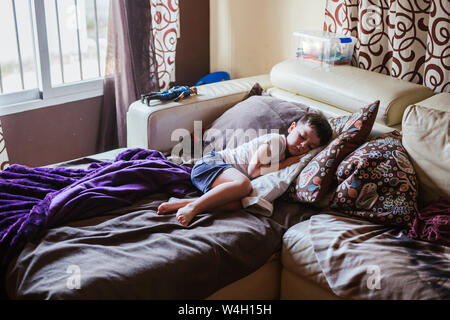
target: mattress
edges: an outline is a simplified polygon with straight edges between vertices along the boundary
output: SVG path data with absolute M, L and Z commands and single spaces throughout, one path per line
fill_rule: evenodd
M 284 234 L 283 238 L 281 254 L 281 259 L 283 267 L 282 282 L 282 294 L 281 298 L 287 298 L 299 295 L 314 289 L 306 290 L 302 288 L 302 292 L 294 293 L 295 289 L 286 287 L 295 287 L 293 283 L 298 279 L 306 280 L 311 287 L 318 286 L 323 290 L 317 289 L 320 293 L 322 291 L 331 293 L 329 286 L 315 255 L 314 249 L 309 234 L 309 226 L 310 220 L 306 220 L 293 226 Z M 292 293 L 287 294 L 288 291 Z
M 346 299 L 381 300 L 448 300 L 450 296 L 450 248 L 443 245 L 412 239 L 407 235 L 408 230 L 381 225 L 377 225 L 365 220 L 347 216 L 333 212 L 323 212 L 312 217 L 309 222 L 310 241 L 314 248 L 315 255 L 331 289 L 338 296 Z
M 300 204 L 283 203 L 276 204 L 271 218 L 240 211 L 219 214 L 208 212 L 198 215 L 188 227 L 180 226 L 174 214 L 156 215 L 157 206 L 168 199 L 168 195 L 156 192 L 128 206 L 107 212 L 92 218 L 72 222 L 45 231 L 40 238 L 28 243 L 9 265 L 6 276 L 6 289 L 9 298 L 14 299 L 204 299 L 235 282 L 255 274 L 258 270 L 265 270 L 267 275 L 273 276 L 279 269 L 279 261 L 271 262 L 271 257 L 281 249 L 282 235 L 289 227 L 299 222 L 306 213 Z M 84 168 L 90 163 L 98 161 L 110 161 L 122 150 L 116 150 L 105 154 L 91 156 L 60 164 L 55 166 Z M 276 277 L 275 282 L 271 280 L 267 284 L 272 286 L 278 282 Z

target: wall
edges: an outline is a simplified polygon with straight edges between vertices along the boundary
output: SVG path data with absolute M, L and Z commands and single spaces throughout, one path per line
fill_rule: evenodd
M 274 64 L 286 59 L 292 57 L 295 50 L 292 32 L 296 30 L 322 30 L 323 26 L 326 0 L 210 0 L 210 10 L 211 72 L 218 71 L 228 71 L 232 78 L 236 78 L 268 73 Z
M 210 50 L 209 13 L 210 11 L 209 0 L 182 0 L 179 2 L 180 8 L 180 37 L 177 41 L 176 56 L 175 82 L 174 85 L 194 85 L 200 78 L 209 73 L 210 67 Z
M 96 98 L 22 112 L 1 117 L 5 141 L 10 163 L 16 163 L 31 166 L 41 166 L 64 161 L 95 153 L 100 115 L 100 110 L 102 97 Z

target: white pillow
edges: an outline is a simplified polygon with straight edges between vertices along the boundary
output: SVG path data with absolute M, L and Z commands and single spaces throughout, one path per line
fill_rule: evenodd
M 251 182 L 253 189 L 249 196 L 242 199 L 241 202 L 244 209 L 249 212 L 258 214 L 269 217 L 273 212 L 273 201 L 280 196 L 287 190 L 289 186 L 308 163 L 312 160 L 315 155 L 321 151 L 324 147 L 320 147 L 312 150 L 302 157 L 300 161 L 290 166 L 280 170 L 264 175 L 252 180 Z

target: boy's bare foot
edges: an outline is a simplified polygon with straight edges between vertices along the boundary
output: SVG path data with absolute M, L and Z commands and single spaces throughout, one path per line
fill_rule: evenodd
M 163 214 L 168 214 L 174 212 L 190 203 L 194 201 L 196 199 L 186 199 L 170 198 L 168 202 L 165 202 L 161 204 L 158 208 L 157 215 Z
M 187 226 L 194 217 L 196 216 L 197 212 L 196 213 L 192 205 L 187 205 L 179 209 L 178 210 L 176 216 L 178 222 L 184 226 Z

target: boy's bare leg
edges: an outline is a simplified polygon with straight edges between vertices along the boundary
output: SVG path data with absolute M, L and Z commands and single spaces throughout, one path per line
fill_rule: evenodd
M 170 200 L 161 204 L 158 208 L 157 214 L 162 215 L 172 213 L 192 202 L 198 198 L 191 198 L 189 199 L 176 199 Z M 224 212 L 243 209 L 242 208 L 242 206 L 241 201 L 235 201 L 228 204 L 215 208 L 214 207 L 214 211 L 219 212 Z
M 157 215 L 163 214 L 168 214 L 174 212 L 197 199 L 197 198 L 184 199 L 180 199 L 174 198 L 175 199 L 170 199 L 170 200 L 161 204 L 158 208 Z
M 176 215 L 177 219 L 182 225 L 187 226 L 191 220 L 195 217 L 196 214 L 212 209 L 219 208 L 241 199 L 248 195 L 252 189 L 250 181 L 247 177 L 237 170 L 233 168 L 231 168 L 224 171 L 217 177 L 212 186 L 212 189 L 195 200 L 187 204 L 178 210 Z

